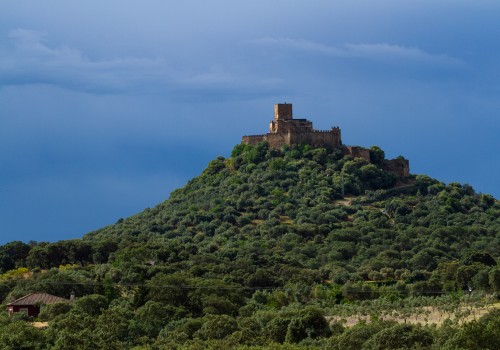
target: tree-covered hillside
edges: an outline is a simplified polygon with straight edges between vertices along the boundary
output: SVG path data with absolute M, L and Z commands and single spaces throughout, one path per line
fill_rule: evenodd
M 74 290 L 79 299 L 68 307 L 46 307 L 39 318 L 50 321 L 47 330 L 34 330 L 15 320 L 0 319 L 0 341 L 16 327 L 30 337 L 39 337 L 43 349 L 132 348 L 190 348 L 256 346 L 285 343 L 314 348 L 377 348 L 394 334 L 407 334 L 406 343 L 394 348 L 453 349 L 467 330 L 456 324 L 440 330 L 409 325 L 405 328 L 389 322 L 375 323 L 361 331 L 364 338 L 347 334 L 355 329 L 329 325 L 325 316 L 333 313 L 335 305 L 358 304 L 364 300 L 415 300 L 419 298 L 459 295 L 465 290 L 489 294 L 500 292 L 500 269 L 497 265 L 500 253 L 500 205 L 491 195 L 475 193 L 471 186 L 454 183 L 447 185 L 422 174 L 401 180 L 381 169 L 384 153 L 379 147 L 371 147 L 373 164 L 362 159 L 343 156 L 340 151 L 305 146 L 273 150 L 263 143 L 256 146 L 240 145 L 235 147 L 230 158 L 218 157 L 198 176 L 160 205 L 87 235 L 80 240 L 28 244 L 13 242 L 0 247 L 0 297 L 7 302 L 35 290 L 66 297 Z M 500 322 L 497 313 L 473 326 L 486 333 Z M 79 339 L 89 347 L 77 347 Z

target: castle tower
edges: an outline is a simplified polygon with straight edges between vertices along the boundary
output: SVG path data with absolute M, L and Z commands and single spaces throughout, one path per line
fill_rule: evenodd
M 285 103 L 283 104 L 275 104 L 274 107 L 274 119 L 275 121 L 280 120 L 289 120 L 293 119 L 292 114 L 292 104 L 289 104 Z

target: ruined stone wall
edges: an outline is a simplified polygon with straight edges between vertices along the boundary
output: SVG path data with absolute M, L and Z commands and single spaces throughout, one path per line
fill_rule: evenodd
M 242 141 L 243 143 L 251 145 L 255 145 L 261 141 L 268 142 L 271 148 L 279 149 L 285 144 L 290 145 L 290 134 L 266 134 L 264 135 L 259 135 L 243 136 Z
M 306 132 L 300 131 L 302 126 L 308 126 L 306 121 L 306 123 L 298 124 L 298 130 L 286 132 L 270 133 L 262 135 L 258 135 L 244 136 L 242 141 L 247 144 L 254 145 L 261 141 L 269 141 L 270 147 L 279 149 L 285 144 L 290 145 L 307 144 L 316 147 L 336 148 L 341 146 L 341 142 L 340 129 L 337 127 L 327 131 L 318 131 L 310 129 Z
M 340 146 L 340 141 L 339 134 L 335 132 L 329 131 L 311 131 L 313 132 L 301 133 L 290 133 L 290 141 L 292 145 L 300 144 L 302 143 L 310 145 L 314 147 L 336 148 Z
M 313 131 L 312 122 L 304 119 L 299 119 L 283 120 L 281 119 L 276 121 L 271 121 L 270 126 L 270 133 L 288 133 L 311 132 Z
M 259 142 L 264 140 L 264 136 L 266 135 L 253 135 L 249 136 L 243 136 L 242 138 L 242 142 L 249 145 L 255 145 Z
M 341 133 L 340 128 L 336 127 L 334 127 L 330 130 L 326 131 L 319 131 L 315 130 L 312 134 L 312 140 L 313 144 L 318 143 L 326 143 L 336 148 L 337 147 L 341 147 L 342 142 L 341 141 Z
M 278 149 L 279 149 L 285 144 L 289 144 L 290 146 L 290 135 L 288 134 L 267 134 L 264 139 L 264 140 L 268 142 L 271 148 Z
M 369 162 L 371 162 L 370 154 L 369 149 L 357 146 L 345 146 L 344 149 L 344 153 L 345 155 L 349 155 L 353 157 L 362 158 Z
M 397 159 L 388 160 L 384 160 L 382 164 L 382 168 L 386 171 L 393 173 L 399 177 L 404 178 L 409 176 L 409 162 L 407 159 L 401 158 L 395 158 Z

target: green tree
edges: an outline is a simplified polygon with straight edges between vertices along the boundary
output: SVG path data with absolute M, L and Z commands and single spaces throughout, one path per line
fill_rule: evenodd
M 44 333 L 40 330 L 35 328 L 27 322 L 21 321 L 15 321 L 7 324 L 0 328 L 0 350 L 39 350 L 46 349 Z
M 232 317 L 228 315 L 208 315 L 204 317 L 204 322 L 200 329 L 194 334 L 194 336 L 204 340 L 217 339 L 222 339 L 228 336 L 237 330 L 238 326 L 236 320 Z
M 288 328 L 291 321 L 289 318 L 279 316 L 274 318 L 269 322 L 265 328 L 265 332 L 268 338 L 272 341 L 280 343 L 284 343 Z
M 104 296 L 95 294 L 93 295 L 87 295 L 76 299 L 73 305 L 74 311 L 87 314 L 93 317 L 101 314 L 103 310 L 107 309 L 109 301 Z
M 341 334 L 335 338 L 334 346 L 336 350 L 360 350 L 367 341 L 385 327 L 388 325 L 380 322 L 367 324 L 368 323 L 360 322 L 350 328 L 348 328 Z
M 392 349 L 396 350 L 401 349 L 429 349 L 434 340 L 432 333 L 424 328 L 418 326 L 406 324 L 400 324 L 392 327 L 383 329 L 372 337 L 369 341 L 364 344 L 363 349 L 384 350 L 388 350 Z
M 72 307 L 70 303 L 56 303 L 52 304 L 46 305 L 41 308 L 41 311 L 38 317 L 42 321 L 49 321 L 53 319 L 57 316 L 62 315 L 70 311 Z
M 94 333 L 97 340 L 98 348 L 114 350 L 120 350 L 126 348 L 126 345 L 129 339 L 129 323 L 133 316 L 131 311 L 122 307 L 115 307 L 103 311 L 103 312 L 97 319 L 95 324 Z
M 495 269 L 491 269 L 489 273 L 489 283 L 492 289 L 497 292 L 500 292 L 500 268 L 493 268 Z
M 475 349 L 490 350 L 496 350 L 500 348 L 500 332 L 498 331 L 500 328 L 500 310 L 494 310 L 477 321 L 476 320 L 466 323 L 450 338 L 446 341 L 443 347 L 445 349 L 458 349 L 471 350 Z
M 385 158 L 385 153 L 380 147 L 376 146 L 372 146 L 369 150 L 370 154 L 370 162 L 378 166 L 382 165 L 383 162 Z
M 315 308 L 309 307 L 300 312 L 300 315 L 292 317 L 288 325 L 285 340 L 286 342 L 297 343 L 306 338 L 310 338 L 327 337 L 331 335 L 331 331 L 322 311 Z
M 26 266 L 26 259 L 32 246 L 19 241 L 14 241 L 1 246 L 0 247 L 0 274 L 15 268 L 20 267 Z
M 69 350 L 73 349 L 78 350 L 92 350 L 97 348 L 97 340 L 93 331 L 95 323 L 95 319 L 86 313 L 85 313 L 71 311 L 65 314 L 60 315 L 50 322 L 46 332 L 48 341 L 52 346 L 47 348 L 58 350 Z
M 172 321 L 180 319 L 186 316 L 186 313 L 184 309 L 170 305 L 150 300 L 144 305 L 139 308 L 135 311 L 133 319 L 131 320 L 129 329 L 131 337 L 141 337 L 145 336 L 149 338 L 155 338 L 159 333 L 163 327 Z
M 163 273 L 159 273 L 149 280 L 147 284 L 149 288 L 149 297 L 151 300 L 176 306 L 188 307 L 189 303 L 188 294 L 189 290 L 188 288 L 191 283 L 187 274 L 181 273 L 176 273 L 169 275 Z

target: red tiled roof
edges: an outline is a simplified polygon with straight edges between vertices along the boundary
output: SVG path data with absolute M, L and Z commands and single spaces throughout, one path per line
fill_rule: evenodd
M 46 304 L 50 304 L 62 302 L 69 302 L 69 300 L 67 299 L 52 295 L 45 293 L 31 293 L 16 300 L 6 305 L 8 306 L 19 305 L 27 305 Z

